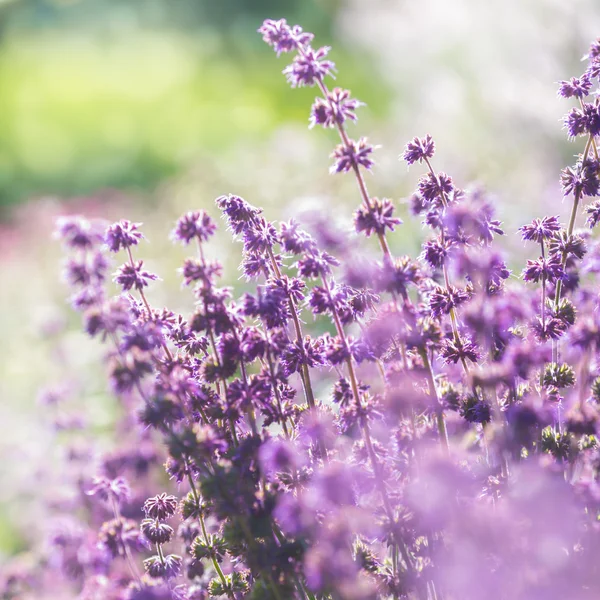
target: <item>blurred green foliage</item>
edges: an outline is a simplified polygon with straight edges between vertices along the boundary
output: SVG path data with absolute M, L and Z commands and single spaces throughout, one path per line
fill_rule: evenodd
M 0 132 L 0 208 L 39 194 L 80 195 L 105 187 L 145 190 L 196 161 L 203 152 L 216 152 L 241 139 L 262 139 L 285 120 L 306 123 L 313 91 L 290 92 L 280 72 L 286 63 L 285 56 L 278 60 L 255 32 L 265 17 L 285 17 L 317 32 L 319 43 L 330 43 L 335 2 L 258 0 L 0 0 Z M 343 83 L 368 102 L 375 113 L 383 111 L 387 101 L 379 86 L 373 87 L 367 59 L 358 57 L 336 42 L 333 56 L 343 73 Z

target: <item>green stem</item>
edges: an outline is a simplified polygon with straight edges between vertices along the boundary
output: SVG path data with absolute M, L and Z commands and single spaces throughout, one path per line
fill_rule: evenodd
M 419 352 L 422 358 L 429 386 L 430 394 L 436 401 L 436 421 L 441 444 L 445 454 L 449 454 L 449 440 L 442 407 L 439 396 L 431 363 L 426 350 L 422 348 Z
M 199 522 L 201 526 L 202 533 L 205 544 L 209 547 L 210 543 L 203 516 L 200 510 L 200 498 L 196 488 L 195 484 L 188 467 L 187 472 L 188 480 L 194 500 L 199 511 Z M 215 556 L 211 556 L 211 560 L 214 568 L 225 590 L 227 590 L 227 581 L 219 564 Z M 227 591 L 227 596 L 232 600 L 234 600 L 233 591 Z

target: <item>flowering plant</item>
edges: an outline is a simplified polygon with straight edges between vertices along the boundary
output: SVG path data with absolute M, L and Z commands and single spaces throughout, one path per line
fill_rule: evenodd
M 560 182 L 572 208 L 566 227 L 557 216 L 543 216 L 518 230 L 535 255 L 514 278 L 493 241 L 504 232 L 484 191 L 462 189 L 435 165 L 435 143 L 429 134 L 408 142 L 400 159 L 422 171 L 410 210 L 430 230 L 419 257 L 393 256 L 388 240 L 402 224 L 390 199 L 370 196 L 364 173 L 372 169 L 374 148 L 365 137 L 353 140 L 346 129 L 361 105 L 346 89 L 327 87 L 334 68 L 326 47 L 313 48 L 313 35 L 283 21 L 266 20 L 258 31 L 277 54 L 294 54 L 284 72 L 291 87 L 313 86 L 320 92 L 311 109 L 309 125 L 335 129 L 341 141 L 332 154 L 331 173 L 348 173 L 356 179 L 360 203 L 354 214 L 355 235 L 347 237 L 319 222 L 311 234 L 295 220 L 279 223 L 268 220 L 261 209 L 230 193 L 215 202 L 234 239 L 242 244 L 241 272 L 252 290 L 237 298 L 231 288 L 219 286 L 223 266 L 205 252 L 217 226 L 206 210 L 189 211 L 176 222 L 171 238 L 192 250 L 179 272 L 196 304 L 189 317 L 152 306 L 145 292 L 158 276 L 146 270 L 137 248 L 143 237 L 141 224 L 123 220 L 108 226 L 79 217 L 61 218 L 56 229 L 69 254 L 65 272 L 86 333 L 106 343 L 109 383 L 124 407 L 119 429 L 121 449 L 105 454 L 94 477 L 83 467 L 77 483 L 77 513 L 60 523 L 50 538 L 44 564 L 6 579 L 3 598 L 34 597 L 41 591 L 84 599 L 201 599 L 212 597 L 280 600 L 455 599 L 590 599 L 599 596 L 600 505 L 598 432 L 600 317 L 596 288 L 600 262 L 600 244 L 574 226 L 583 212 L 591 229 L 600 221 L 600 200 L 584 200 L 599 195 L 600 103 L 590 97 L 600 77 L 600 39 L 591 46 L 583 76 L 559 83 L 559 95 L 577 102 L 563 121 L 570 138 L 586 140 L 574 165 L 563 170 Z M 360 236 L 377 238 L 378 258 L 359 257 Z M 112 278 L 120 293 L 112 297 L 106 284 L 111 255 L 125 259 Z M 305 321 L 311 312 L 322 333 L 311 332 Z

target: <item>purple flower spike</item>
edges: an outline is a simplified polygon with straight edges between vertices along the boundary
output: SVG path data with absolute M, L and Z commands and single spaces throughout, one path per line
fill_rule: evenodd
M 114 500 L 118 504 L 122 504 L 128 501 L 131 495 L 131 491 L 127 482 L 122 476 L 112 480 L 105 477 L 98 477 L 93 480 L 92 488 L 86 493 L 91 496 L 97 496 L 106 502 L 110 502 Z
M 59 239 L 63 241 L 66 246 L 73 249 L 88 250 L 101 244 L 104 240 L 102 223 L 95 221 L 90 221 L 80 216 L 75 216 L 71 217 L 62 217 L 57 219 L 56 224 L 55 236 Z

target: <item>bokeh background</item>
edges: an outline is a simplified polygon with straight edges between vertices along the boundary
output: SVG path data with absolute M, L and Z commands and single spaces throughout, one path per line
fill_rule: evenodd
M 176 270 L 186 253 L 167 242 L 172 221 L 185 210 L 204 207 L 215 215 L 213 199 L 231 191 L 264 208 L 269 218 L 286 218 L 314 211 L 347 227 L 359 200 L 353 179 L 328 175 L 329 154 L 336 141 L 334 133 L 306 128 L 314 90 L 290 90 L 281 74 L 287 57 L 277 58 L 255 32 L 265 18 L 285 18 L 315 33 L 318 44 L 332 45 L 331 57 L 338 66 L 337 83 L 366 103 L 351 134 L 368 136 L 380 146 L 370 186 L 373 194 L 393 198 L 406 222 L 393 237 L 394 251 L 417 254 L 422 226 L 409 215 L 405 205 L 419 175 L 396 160 L 407 139 L 431 133 L 437 142 L 436 167 L 451 174 L 462 186 L 474 181 L 490 190 L 509 234 L 534 215 L 566 213 L 558 183 L 559 171 L 581 147 L 567 140 L 560 121 L 570 105 L 556 97 L 556 81 L 581 74 L 580 59 L 599 32 L 600 3 L 595 0 L 203 0 L 0 0 L 0 455 L 0 564 L 33 542 L 32 520 L 43 517 L 42 497 L 60 497 L 61 454 L 76 449 L 80 424 L 98 434 L 98 444 L 111 445 L 110 426 L 115 407 L 102 376 L 102 349 L 78 332 L 78 320 L 66 306 L 66 290 L 60 279 L 60 249 L 51 236 L 56 215 L 71 213 L 142 221 L 149 241 L 139 252 L 163 280 L 150 291 L 151 301 L 189 314 L 193 307 L 191 294 L 181 290 Z M 236 268 L 239 250 L 222 232 L 212 250 L 226 264 L 231 285 L 239 285 Z M 41 391 L 60 393 L 68 399 L 55 407 L 40 402 Z M 523 253 L 519 242 L 504 242 L 517 269 Z

